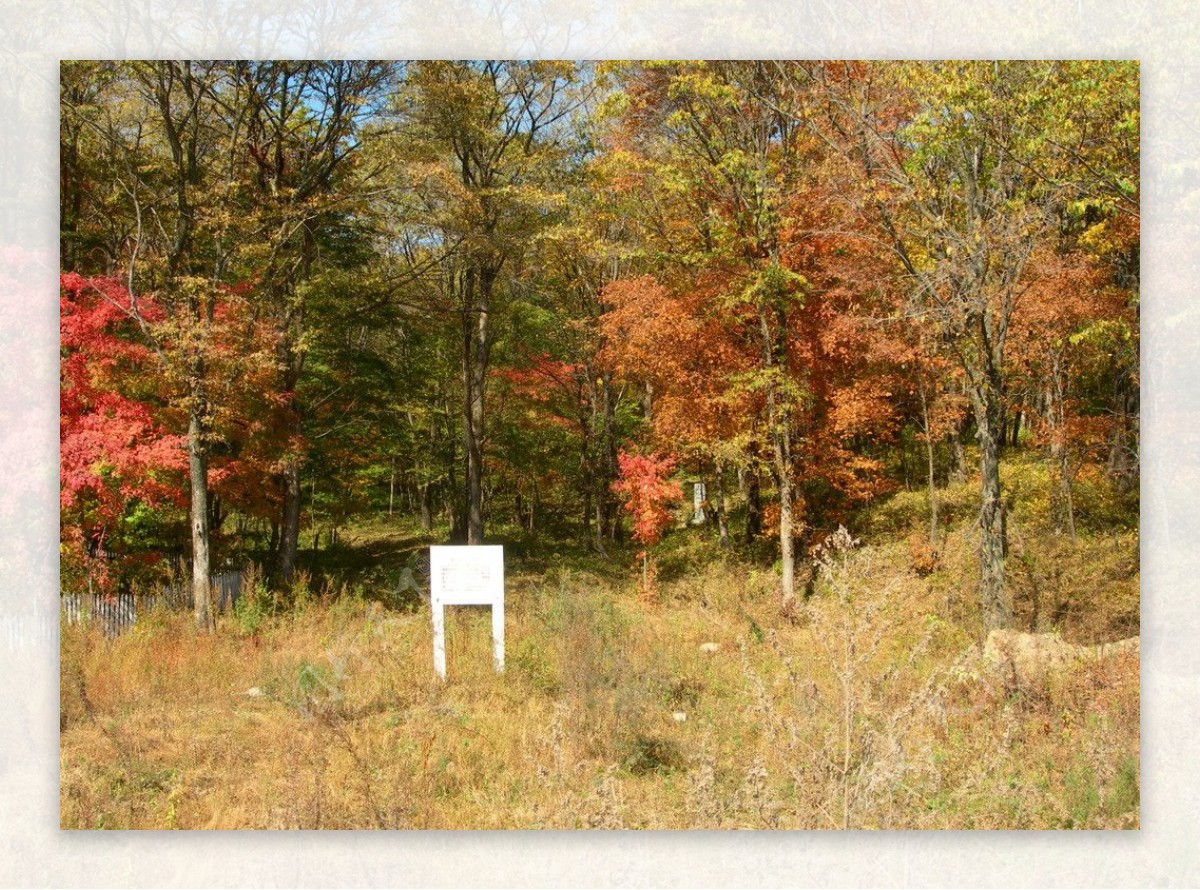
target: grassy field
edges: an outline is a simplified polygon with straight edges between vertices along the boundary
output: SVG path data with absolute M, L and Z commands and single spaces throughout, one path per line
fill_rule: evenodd
M 1034 682 L 1019 682 L 984 659 L 974 597 L 976 571 L 970 485 L 942 491 L 947 524 L 935 558 L 923 544 L 924 495 L 903 492 L 862 520 L 859 546 L 831 552 L 813 593 L 795 620 L 780 617 L 773 569 L 715 549 L 709 530 L 677 530 L 662 545 L 657 596 L 639 597 L 630 553 L 604 560 L 569 553 L 509 561 L 507 671 L 492 672 L 486 612 L 454 609 L 448 628 L 449 682 L 433 676 L 429 608 L 394 593 L 395 567 L 419 544 L 406 527 L 380 522 L 350 530 L 319 581 L 304 577 L 287 594 L 248 596 L 211 637 L 194 634 L 187 616 L 157 612 L 117 639 L 74 625 L 61 629 L 61 825 L 65 828 L 1133 828 L 1139 827 L 1139 671 L 1136 651 L 1069 663 Z M 1076 544 L 1041 524 L 1048 484 L 1031 465 L 1006 468 L 1015 492 L 1009 568 L 1020 630 L 1054 631 L 1081 645 L 1115 640 L 1138 633 L 1138 532 L 1081 484 L 1081 537 Z

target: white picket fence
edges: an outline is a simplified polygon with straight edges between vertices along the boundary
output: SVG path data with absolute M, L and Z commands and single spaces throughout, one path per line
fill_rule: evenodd
M 136 623 L 139 611 L 144 614 L 159 605 L 174 609 L 185 609 L 191 606 L 191 585 L 175 585 L 161 589 L 159 593 L 139 596 L 127 592 L 113 595 L 95 594 L 64 594 L 61 598 L 61 606 L 64 617 L 68 623 L 99 622 L 105 633 L 111 636 L 127 630 Z M 240 598 L 244 573 L 235 570 L 218 573 L 212 576 L 214 608 L 219 612 L 232 608 Z

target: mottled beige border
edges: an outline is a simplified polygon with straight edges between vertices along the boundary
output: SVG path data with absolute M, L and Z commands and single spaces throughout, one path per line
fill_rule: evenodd
M 1197 764 L 1200 542 L 1197 497 L 1200 493 L 1200 346 L 1197 251 L 1200 208 L 1199 19 L 1191 2 L 989 0 L 970 4 L 930 0 L 669 0 L 659 3 L 611 0 L 356 0 L 170 0 L 152 5 L 138 0 L 6 0 L 0 13 L 0 454 L 0 884 L 63 886 L 406 885 L 427 886 L 803 886 L 812 885 L 1087 886 L 1200 885 Z M 109 57 L 324 57 L 337 55 L 391 57 L 1121 57 L 1142 59 L 1144 124 L 1143 556 L 1143 830 L 1136 833 L 655 834 L 381 833 L 291 835 L 203 833 L 160 835 L 60 832 L 57 765 L 56 330 L 57 59 Z

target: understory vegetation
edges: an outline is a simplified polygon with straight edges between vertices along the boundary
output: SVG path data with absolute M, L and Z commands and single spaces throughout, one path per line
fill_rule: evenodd
M 941 490 L 950 515 L 932 567 L 920 546 L 927 510 L 903 491 L 863 518 L 860 540 L 833 536 L 812 591 L 795 618 L 782 617 L 774 595 L 778 572 L 747 554 L 718 548 L 713 528 L 673 528 L 663 537 L 655 596 L 642 596 L 631 551 L 604 559 L 565 547 L 554 554 L 508 560 L 506 672 L 492 671 L 487 610 L 462 607 L 449 612 L 447 683 L 434 677 L 428 604 L 397 584 L 425 542 L 409 521 L 375 520 L 347 531 L 325 565 L 316 558 L 286 592 L 251 586 L 213 634 L 199 633 L 188 615 L 159 609 L 114 639 L 89 625 L 63 627 L 61 817 L 66 828 L 1133 828 L 1139 825 L 1139 677 L 1136 651 L 1069 665 L 1035 686 L 1016 684 L 982 655 L 970 483 Z M 1013 508 L 1013 585 L 1019 627 L 1059 631 L 1068 641 L 1093 645 L 1138 633 L 1137 532 L 1106 519 L 1072 542 L 1035 521 L 1038 497 L 1051 483 L 1032 461 L 1015 461 L 1010 476 L 1028 478 Z

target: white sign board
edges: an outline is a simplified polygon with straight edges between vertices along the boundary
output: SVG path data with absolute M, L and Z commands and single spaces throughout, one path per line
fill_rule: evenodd
M 494 658 L 497 672 L 504 668 L 504 576 L 503 547 L 498 545 L 478 545 L 474 546 L 430 546 L 430 581 L 434 644 L 434 664 L 437 674 L 444 679 L 446 675 L 445 630 L 445 605 L 490 605 L 492 609 L 492 630 Z

